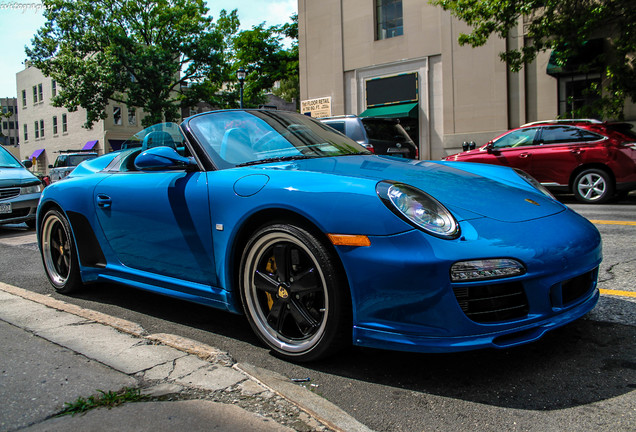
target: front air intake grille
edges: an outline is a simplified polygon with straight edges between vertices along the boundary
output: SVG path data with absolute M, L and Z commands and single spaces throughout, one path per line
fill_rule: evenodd
M 562 301 L 563 305 L 567 305 L 567 304 L 577 300 L 589 292 L 590 292 L 596 279 L 597 269 L 594 270 L 564 282 L 561 283 Z
M 19 196 L 20 194 L 20 188 L 18 187 L 12 187 L 8 188 L 0 188 L 0 199 L 7 199 Z
M 519 282 L 511 282 L 513 283 L 495 284 L 480 286 L 474 286 L 458 287 L 454 288 L 454 293 L 461 308 L 468 318 L 479 323 L 484 323 L 502 321 L 523 318 L 528 314 L 529 308 L 527 298 L 523 289 L 523 285 Z
M 27 206 L 27 208 L 14 209 L 11 213 L 0 214 L 0 220 L 6 220 L 20 217 L 27 216 L 30 210 Z

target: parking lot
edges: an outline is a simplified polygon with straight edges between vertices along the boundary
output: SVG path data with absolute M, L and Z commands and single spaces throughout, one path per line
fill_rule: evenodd
M 33 231 L 21 226 L 0 226 L 0 281 L 133 321 L 154 332 L 172 333 L 197 340 L 229 352 L 235 359 L 268 368 L 291 378 L 311 378 L 304 385 L 337 405 L 374 430 L 398 431 L 419 430 L 635 430 L 636 426 L 636 262 L 633 252 L 636 236 L 636 196 L 632 194 L 621 202 L 598 206 L 580 205 L 565 198 L 566 203 L 594 223 L 602 234 L 604 255 L 599 278 L 601 298 L 597 307 L 583 319 L 549 333 L 540 341 L 512 349 L 438 355 L 403 353 L 356 348 L 328 360 L 307 365 L 296 365 L 276 359 L 260 344 L 242 317 L 114 285 L 96 285 L 75 296 L 62 296 L 53 292 L 44 275 Z

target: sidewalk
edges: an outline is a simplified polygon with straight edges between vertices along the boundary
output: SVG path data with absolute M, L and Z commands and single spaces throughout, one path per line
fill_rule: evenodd
M 198 342 L 166 334 L 148 335 L 139 325 L 15 287 L 0 282 L 0 398 L 3 406 L 0 410 L 0 431 L 64 431 L 71 430 L 94 431 L 147 431 L 158 432 L 179 430 L 262 431 L 370 431 L 366 427 L 334 405 L 303 387 L 278 374 L 251 365 L 235 363 L 228 354 Z M 123 389 L 138 389 L 147 399 L 142 402 L 127 402 L 115 408 L 96 408 L 81 414 L 54 417 L 68 405 L 104 392 L 117 392 Z

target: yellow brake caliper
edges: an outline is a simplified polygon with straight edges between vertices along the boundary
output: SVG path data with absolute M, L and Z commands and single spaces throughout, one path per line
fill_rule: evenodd
M 276 271 L 276 265 L 274 256 L 272 256 L 268 261 L 266 268 L 266 271 L 270 273 L 270 274 L 274 274 Z M 266 292 L 267 301 L 269 310 L 271 311 L 274 301 L 271 294 L 268 292 Z

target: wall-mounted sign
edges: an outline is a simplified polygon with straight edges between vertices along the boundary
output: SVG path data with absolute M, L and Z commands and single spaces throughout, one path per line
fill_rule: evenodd
M 325 98 L 320 98 L 301 101 L 301 113 L 316 118 L 331 117 L 331 97 L 323 97 Z
M 366 81 L 366 107 L 372 107 L 403 103 L 414 102 L 418 102 L 418 75 L 415 71 L 414 73 L 407 73 L 393 76 L 370 79 Z

